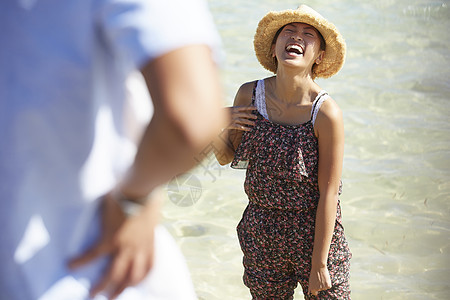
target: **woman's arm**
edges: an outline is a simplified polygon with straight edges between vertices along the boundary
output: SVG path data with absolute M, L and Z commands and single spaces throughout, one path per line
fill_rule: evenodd
M 233 160 L 235 151 L 240 143 L 244 131 L 249 131 L 254 124 L 253 120 L 257 118 L 252 112 L 256 109 L 251 105 L 254 82 L 249 82 L 242 85 L 239 89 L 237 93 L 232 107 L 226 108 L 226 109 L 231 117 L 231 122 L 225 129 L 221 135 L 214 140 L 214 153 L 218 161 L 221 165 L 225 165 L 229 163 Z
M 335 226 L 339 188 L 342 170 L 344 147 L 344 130 L 342 113 L 339 107 L 330 97 L 323 104 L 320 110 L 316 121 L 315 130 L 319 144 L 319 161 L 318 180 L 320 196 L 316 216 L 314 245 L 311 264 L 312 267 L 310 276 L 309 285 L 310 292 L 314 295 L 319 291 L 331 288 L 331 282 L 327 266 L 328 255 Z

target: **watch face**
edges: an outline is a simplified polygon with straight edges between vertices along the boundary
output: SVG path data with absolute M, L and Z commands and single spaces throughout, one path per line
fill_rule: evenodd
M 139 203 L 124 199 L 121 199 L 121 200 L 119 203 L 122 210 L 127 216 L 135 216 L 139 214 L 143 207 L 143 204 L 139 204 Z

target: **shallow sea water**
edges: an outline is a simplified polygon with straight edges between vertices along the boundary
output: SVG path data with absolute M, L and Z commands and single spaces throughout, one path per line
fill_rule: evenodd
M 305 1 L 336 25 L 344 36 L 348 49 L 346 63 L 338 75 L 318 82 L 340 105 L 344 113 L 346 141 L 343 176 L 344 190 L 341 199 L 345 230 L 353 255 L 351 271 L 352 299 L 450 299 L 450 104 L 450 7 L 450 1 L 401 0 L 359 1 L 344 0 L 340 1 Z M 198 168 L 167 187 L 168 196 L 163 213 L 163 223 L 175 237 L 187 260 L 199 299 L 211 300 L 238 299 L 250 299 L 250 294 L 242 282 L 242 256 L 235 230 L 247 202 L 243 187 L 245 172 L 219 166 L 212 157 L 206 157 Z M 252 0 L 208 0 L 210 7 L 223 40 L 226 57 L 222 66 L 222 81 L 227 106 L 231 105 L 238 87 L 245 82 L 271 75 L 258 64 L 254 55 L 252 40 L 258 22 L 267 11 L 298 7 L 298 1 Z M 303 299 L 300 289 L 296 290 L 295 299 Z

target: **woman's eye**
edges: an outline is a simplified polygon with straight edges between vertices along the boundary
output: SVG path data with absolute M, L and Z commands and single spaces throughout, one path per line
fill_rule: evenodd
M 314 37 L 314 34 L 308 32 L 306 33 L 304 34 L 311 37 Z

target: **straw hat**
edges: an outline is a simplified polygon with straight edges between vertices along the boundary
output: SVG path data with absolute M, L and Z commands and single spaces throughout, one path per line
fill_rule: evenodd
M 346 50 L 346 45 L 342 36 L 334 25 L 314 10 L 306 5 L 301 5 L 295 10 L 287 10 L 276 12 L 270 12 L 261 19 L 258 25 L 254 38 L 254 47 L 257 58 L 263 67 L 272 72 L 276 73 L 276 66 L 275 61 L 272 56 L 271 48 L 273 40 L 277 31 L 284 26 L 290 23 L 296 22 L 309 24 L 316 28 L 321 34 L 325 40 L 326 46 L 324 57 L 320 64 L 316 66 L 313 76 L 327 78 L 337 73 L 342 67 L 344 63 Z

